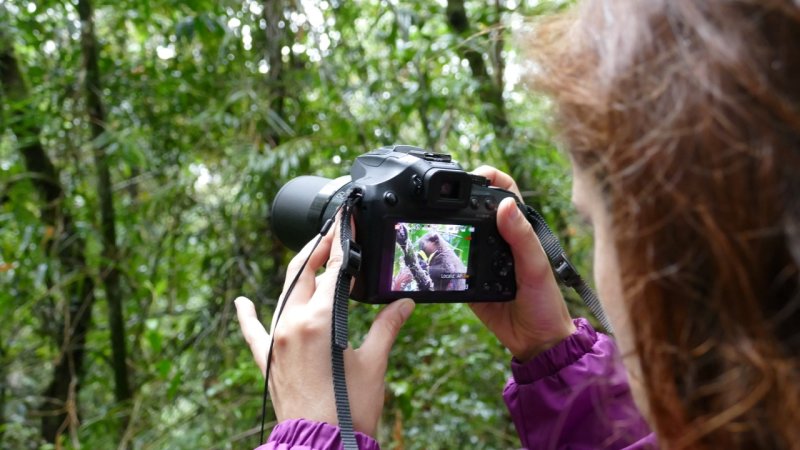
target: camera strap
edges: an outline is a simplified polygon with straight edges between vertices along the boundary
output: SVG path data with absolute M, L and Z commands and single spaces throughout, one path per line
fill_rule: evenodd
M 337 414 L 341 435 L 344 450 L 358 450 L 351 414 L 345 374 L 344 353 L 348 346 L 348 308 L 351 283 L 354 276 L 359 272 L 361 263 L 361 248 L 353 239 L 350 223 L 353 207 L 362 195 L 360 190 L 353 189 L 349 193 L 343 204 L 340 223 L 340 234 L 343 257 L 336 284 L 333 302 L 332 338 L 331 353 L 333 385 Z
M 314 252 L 333 224 L 333 219 L 328 219 L 323 226 L 313 246 L 308 258 L 305 260 L 290 284 L 275 314 L 274 325 L 272 332 L 274 339 L 274 331 L 276 330 L 285 306 L 299 279 L 299 277 L 305 268 L 310 258 L 310 254 Z M 274 344 L 271 342 L 267 353 L 262 404 L 260 434 L 260 438 L 259 443 L 264 443 L 264 437 L 267 399 L 269 395 L 269 380 Z
M 278 325 L 285 306 L 299 279 L 300 275 L 308 264 L 311 255 L 319 245 L 324 236 L 328 233 L 334 224 L 334 219 L 339 212 L 347 205 L 353 206 L 350 202 L 350 197 L 360 198 L 360 192 L 356 193 L 350 192 L 348 195 L 348 201 L 339 205 L 331 218 L 327 219 L 321 228 L 311 251 L 296 274 L 289 286 L 275 314 L 273 334 Z M 269 397 L 269 378 L 274 347 L 271 342 L 267 353 L 261 415 L 260 436 L 259 443 L 265 443 L 264 438 L 267 401 Z M 344 334 L 345 350 L 347 345 L 347 304 L 346 300 L 349 295 L 349 279 L 346 284 L 344 318 Z M 347 227 L 348 236 L 351 236 L 349 221 L 351 210 L 348 214 Z M 337 415 L 342 409 L 339 405 L 339 399 L 341 395 L 337 393 Z M 340 379 L 344 381 L 344 367 L 341 363 Z M 339 297 L 338 290 L 342 288 L 337 278 L 337 298 Z M 347 416 L 349 417 L 349 404 L 345 403 Z M 346 383 L 345 386 L 345 391 L 343 395 L 346 403 L 347 400 Z M 334 381 L 337 377 L 337 369 L 334 369 Z M 350 428 L 352 431 L 352 420 L 350 420 L 351 425 Z M 334 349 L 332 353 L 337 353 Z
M 558 239 L 549 227 L 540 213 L 530 206 L 519 203 L 518 206 L 532 226 L 550 262 L 558 282 L 575 290 L 583 301 L 609 334 L 613 334 L 613 330 L 596 295 L 589 285 L 582 278 L 569 260 Z

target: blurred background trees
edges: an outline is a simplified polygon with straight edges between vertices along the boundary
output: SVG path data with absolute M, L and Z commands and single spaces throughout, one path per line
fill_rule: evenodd
M 586 233 L 574 230 L 569 201 L 569 169 L 547 129 L 547 103 L 520 87 L 525 65 L 518 36 L 525 19 L 565 8 L 560 1 L 227 0 L 217 1 L 0 0 L 0 435 L 0 448 L 123 448 L 146 449 L 246 448 L 256 446 L 263 383 L 235 322 L 232 299 L 241 293 L 255 300 L 265 321 L 269 320 L 291 254 L 273 238 L 268 224 L 271 199 L 284 181 L 308 173 L 332 177 L 346 174 L 353 157 L 382 145 L 404 143 L 451 153 L 467 169 L 490 163 L 515 175 L 529 203 L 541 208 L 586 272 L 590 245 Z M 380 438 L 385 448 L 508 448 L 520 446 L 499 394 L 509 373 L 508 355 L 463 305 L 425 305 L 418 308 L 393 351 Z M 377 308 L 352 304 L 353 342 L 358 343 Z

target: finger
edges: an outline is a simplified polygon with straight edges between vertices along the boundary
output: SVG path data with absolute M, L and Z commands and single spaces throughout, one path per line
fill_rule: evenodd
M 519 210 L 513 199 L 507 197 L 499 205 L 497 216 L 497 223 L 499 232 L 512 249 L 514 260 L 516 277 L 518 286 L 540 286 L 546 277 L 553 277 L 549 261 L 546 256 L 538 238 L 530 224 Z
M 270 333 L 274 333 L 279 310 L 284 312 L 284 304 L 290 310 L 295 306 L 307 304 L 316 290 L 317 282 L 315 273 L 324 263 L 329 253 L 332 240 L 330 231 L 320 241 L 315 250 L 314 249 L 318 236 L 307 243 L 304 247 L 292 260 L 288 266 L 283 290 L 278 300 L 270 327 Z M 289 289 L 294 281 L 297 276 L 297 280 L 291 293 L 291 302 L 287 296 Z
M 362 345 L 359 349 L 359 352 L 364 354 L 367 360 L 376 361 L 386 361 L 392 346 L 401 328 L 410 316 L 415 307 L 415 303 L 410 299 L 401 299 L 390 304 L 382 309 L 374 321 Z
M 323 265 L 328 258 L 333 240 L 332 233 L 328 232 L 323 238 L 315 250 L 314 247 L 318 236 L 309 241 L 303 248 L 291 261 L 287 269 L 283 290 L 286 291 L 295 277 L 302 268 L 302 272 L 298 280 L 298 284 L 306 284 L 314 278 L 317 270 Z M 308 259 L 304 268 L 302 265 Z
M 516 183 L 511 176 L 491 166 L 483 165 L 472 171 L 473 174 L 482 176 L 488 179 L 491 186 L 493 186 L 513 192 L 519 199 L 523 199 Z
M 322 276 L 322 274 L 316 276 L 315 281 L 315 287 L 318 287 L 324 280 Z
M 503 302 L 482 302 L 478 303 L 469 303 L 468 305 L 472 310 L 477 317 L 489 328 L 491 324 L 487 322 L 486 318 L 489 317 L 490 312 L 496 309 L 500 309 L 504 307 L 505 303 Z
M 320 241 L 316 248 L 314 248 L 318 237 L 313 238 L 292 260 L 288 268 L 284 288 L 275 311 L 280 311 L 283 304 L 288 301 L 286 294 L 294 279 L 297 275 L 297 282 L 292 292 L 292 304 L 297 305 L 307 304 L 317 290 L 318 281 L 315 273 L 320 269 L 328 258 L 334 238 L 333 233 L 328 232 Z M 274 331 L 276 315 L 273 319 L 270 330 Z
M 255 361 L 263 375 L 265 372 L 266 364 L 266 360 L 271 340 L 269 335 L 262 324 L 258 319 L 254 304 L 248 298 L 239 296 L 234 300 L 238 319 L 242 333 L 251 350 Z
M 334 226 L 330 254 L 327 262 L 325 271 L 316 280 L 316 289 L 310 303 L 315 303 L 327 310 L 332 307 L 332 300 L 334 296 L 339 272 L 343 262 L 343 252 L 341 244 L 341 214 L 337 216 Z M 354 222 L 351 216 L 350 221 L 351 238 L 355 240 L 355 231 Z M 349 287 L 352 288 L 353 278 Z

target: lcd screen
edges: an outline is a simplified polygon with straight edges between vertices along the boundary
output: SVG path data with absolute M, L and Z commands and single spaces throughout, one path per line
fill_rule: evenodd
M 465 291 L 469 289 L 470 250 L 475 230 L 475 226 L 459 224 L 435 224 L 399 222 L 394 226 L 395 236 L 394 257 L 390 290 L 397 292 L 440 291 Z

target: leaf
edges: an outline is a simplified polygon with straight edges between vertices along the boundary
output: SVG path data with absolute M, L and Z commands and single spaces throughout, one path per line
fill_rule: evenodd
M 172 363 L 168 360 L 161 360 L 156 363 L 156 368 L 159 374 L 162 378 L 166 378 L 168 375 L 172 367 Z
M 155 354 L 160 354 L 162 350 L 162 344 L 163 338 L 161 334 L 158 330 L 147 330 L 147 338 L 151 348 Z
M 181 371 L 177 371 L 170 381 L 169 386 L 167 392 L 167 398 L 170 402 L 174 401 L 179 389 L 180 389 L 182 382 L 183 375 Z

